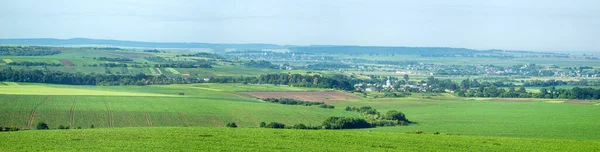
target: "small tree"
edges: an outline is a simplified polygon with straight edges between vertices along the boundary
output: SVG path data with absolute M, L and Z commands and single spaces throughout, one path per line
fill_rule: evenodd
M 89 127 L 91 128 L 95 128 L 93 124 Z
M 49 128 L 47 124 L 43 122 L 39 122 L 36 128 L 39 130 L 43 130 L 44 129 L 48 130 Z
M 65 126 L 61 125 L 59 125 L 58 129 L 65 129 Z
M 400 121 L 409 122 L 407 118 L 406 120 L 405 114 L 404 114 L 401 112 L 395 110 L 391 110 L 389 111 L 385 114 L 384 119 L 389 120 L 395 120 Z
M 231 122 L 233 123 L 227 123 L 227 125 L 225 126 L 233 128 L 237 128 L 237 126 L 235 122 Z

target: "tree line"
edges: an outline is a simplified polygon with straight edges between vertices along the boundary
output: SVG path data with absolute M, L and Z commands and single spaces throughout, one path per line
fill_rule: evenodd
M 320 108 L 324 108 L 333 109 L 336 107 L 332 105 L 328 105 L 323 102 L 314 102 L 298 100 L 294 99 L 286 98 L 264 98 L 261 100 L 272 103 L 276 103 L 288 105 L 299 105 L 308 106 L 319 105 Z
M 209 82 L 216 83 L 240 83 L 263 84 L 288 85 L 298 87 L 323 88 L 329 88 L 334 89 L 345 90 L 349 91 L 354 90 L 354 87 L 350 81 L 343 79 L 330 77 L 326 77 L 319 75 L 311 75 L 291 74 L 287 74 L 282 73 L 278 74 L 271 74 L 261 75 L 257 77 L 211 77 Z
M 19 66 L 64 66 L 61 64 L 57 63 L 53 63 L 37 62 L 33 62 L 25 61 L 23 62 L 14 62 L 8 63 L 8 65 Z
M 128 62 L 133 61 L 132 59 L 128 58 L 122 58 L 118 57 L 114 58 L 106 57 L 97 57 L 99 58 L 94 57 L 93 59 L 95 60 L 102 61 L 118 62 Z
M 66 84 L 73 85 L 141 85 L 164 84 L 173 84 L 198 83 L 203 82 L 198 79 L 194 79 L 181 77 L 177 77 L 169 78 L 163 75 L 155 76 L 140 73 L 136 75 L 113 75 L 90 73 L 92 74 L 76 73 L 70 73 L 55 71 L 29 70 L 15 70 L 11 68 L 8 68 L 0 71 L 0 81 L 24 82 L 41 83 Z
M 0 56 L 45 56 L 54 55 L 62 53 L 61 51 L 55 50 L 52 49 L 48 47 L 32 46 L 0 46 Z
M 66 84 L 73 85 L 141 85 L 164 84 L 178 84 L 203 83 L 204 81 L 196 78 L 176 77 L 167 77 L 163 75 L 154 76 L 141 73 L 134 75 L 117 75 L 92 73 L 88 74 L 80 73 L 71 73 L 56 71 L 32 70 L 16 70 L 9 67 L 1 71 L 0 72 L 0 81 L 24 82 L 41 83 Z M 209 82 L 216 83 L 243 83 L 264 84 L 291 85 L 304 87 L 327 88 L 345 90 L 353 90 L 353 86 L 348 81 L 325 77 L 318 75 L 284 74 L 269 74 L 256 77 L 211 77 Z

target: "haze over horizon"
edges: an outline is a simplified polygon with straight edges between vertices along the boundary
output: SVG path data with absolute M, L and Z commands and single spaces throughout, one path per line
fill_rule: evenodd
M 455 1 L 432 0 L 425 2 L 377 0 L 373 1 L 343 0 L 323 1 L 314 0 L 294 1 L 258 0 L 250 1 L 227 0 L 221 1 L 188 1 L 184 0 L 168 1 L 136 0 L 114 1 L 87 1 L 65 0 L 52 1 L 23 0 L 19 1 L 0 1 L 0 19 L 4 21 L 0 26 L 0 38 L 86 38 L 157 42 L 251 43 L 267 43 L 287 45 L 348 45 L 434 47 L 450 47 L 480 49 L 534 50 L 539 51 L 589 51 L 600 52 L 600 41 L 597 37 L 600 32 L 600 2 L 589 0 L 562 1 L 556 0 L 540 0 L 520 1 L 516 0 L 492 1 L 459 0 Z

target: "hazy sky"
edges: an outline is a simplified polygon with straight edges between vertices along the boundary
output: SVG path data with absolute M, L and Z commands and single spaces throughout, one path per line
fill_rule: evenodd
M 296 0 L 198 0 L 194 1 L 178 0 L 159 1 L 147 0 L 10 0 L 0 0 L 0 38 L 70 38 L 79 37 L 144 41 L 236 43 L 267 43 L 305 45 L 317 44 L 359 45 L 416 46 L 462 47 L 480 49 L 506 49 L 560 51 L 600 51 L 600 1 L 596 0 L 427 0 L 418 1 L 412 0 Z

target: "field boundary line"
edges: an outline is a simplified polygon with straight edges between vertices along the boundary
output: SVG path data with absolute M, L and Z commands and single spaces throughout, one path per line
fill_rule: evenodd
M 105 96 L 104 101 L 105 105 L 106 105 L 109 116 L 109 128 L 114 128 L 114 124 L 112 112 L 110 108 L 110 106 Z
M 31 129 L 31 127 L 32 127 L 36 112 L 39 107 L 49 100 L 50 96 L 46 96 L 42 101 L 35 106 L 34 107 L 31 111 L 31 112 L 30 116 L 28 120 L 28 124 L 26 128 Z
M 69 124 L 70 128 L 73 128 L 74 121 L 75 109 L 77 102 L 77 96 L 75 96 L 74 99 L 73 104 L 71 106 L 70 113 L 70 117 Z
M 184 123 L 186 127 L 189 126 L 189 123 L 185 117 L 184 118 L 183 112 L 179 111 L 178 112 L 179 116 L 180 116 Z

